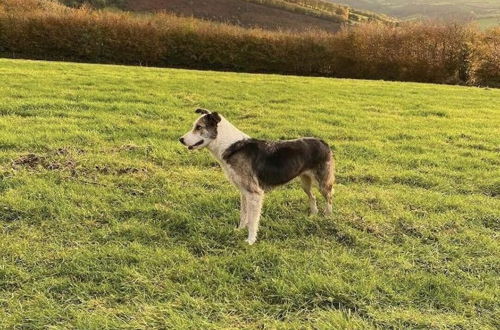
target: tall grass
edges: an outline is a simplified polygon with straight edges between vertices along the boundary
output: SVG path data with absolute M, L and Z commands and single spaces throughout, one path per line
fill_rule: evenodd
M 252 72 L 260 72 L 301 75 L 410 81 L 457 84 L 473 84 L 498 86 L 500 81 L 499 36 L 498 29 L 482 32 L 472 27 L 455 24 L 431 23 L 410 23 L 399 26 L 376 24 L 362 24 L 356 27 L 347 28 L 336 34 L 319 31 L 310 31 L 302 33 L 274 32 L 257 29 L 246 29 L 234 26 L 207 22 L 190 18 L 183 18 L 163 13 L 145 16 L 137 16 L 129 13 L 97 11 L 84 7 L 75 9 L 44 0 L 4 0 L 0 6 L 0 52 L 9 57 L 157 66 Z

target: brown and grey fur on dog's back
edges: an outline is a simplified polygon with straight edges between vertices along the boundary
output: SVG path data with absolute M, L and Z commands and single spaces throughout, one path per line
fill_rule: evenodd
M 315 198 L 312 189 L 315 182 L 326 201 L 325 214 L 332 214 L 332 197 L 333 191 L 335 164 L 331 149 L 324 141 L 316 138 L 301 138 L 301 139 L 281 141 L 269 141 L 253 139 L 246 139 L 238 141 L 231 145 L 222 155 L 223 160 L 239 174 L 241 187 L 250 193 L 262 191 L 287 183 L 295 178 L 300 177 L 303 190 L 309 197 L 310 214 L 316 214 L 318 211 Z
M 279 141 L 269 141 L 254 139 L 248 139 L 236 142 L 227 149 L 223 155 L 224 160 L 233 167 L 241 167 L 242 163 L 250 171 L 249 175 L 255 176 L 260 187 L 266 190 L 273 187 L 284 184 L 301 175 L 310 175 L 319 185 L 331 190 L 334 182 L 334 162 L 330 148 L 324 141 L 314 138 L 302 138 L 302 139 Z

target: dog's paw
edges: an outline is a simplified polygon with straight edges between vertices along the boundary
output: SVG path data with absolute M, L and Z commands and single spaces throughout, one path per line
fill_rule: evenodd
M 309 216 L 314 216 L 318 214 L 318 210 L 317 208 L 315 209 L 311 209 L 309 212 Z
M 240 231 L 238 230 L 246 229 L 247 227 L 247 225 L 246 224 L 242 225 L 241 222 L 239 225 L 235 227 L 235 230 Z
M 254 239 L 252 239 L 249 238 L 244 241 L 250 245 L 253 245 L 256 241 L 255 237 Z

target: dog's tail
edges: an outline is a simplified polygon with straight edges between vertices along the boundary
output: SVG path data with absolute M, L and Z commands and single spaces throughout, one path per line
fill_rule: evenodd
M 335 184 L 335 174 L 336 166 L 334 156 L 332 151 L 330 150 L 329 158 L 326 163 L 325 165 L 327 170 L 326 172 L 327 172 L 324 179 L 324 184 L 326 189 L 330 191 L 334 190 L 333 189 L 333 185 Z
M 326 155 L 326 159 L 324 163 L 320 167 L 317 179 L 321 186 L 330 191 L 331 191 L 335 182 L 335 161 L 333 152 L 329 145 L 323 140 L 319 140 L 324 146 L 325 151 Z

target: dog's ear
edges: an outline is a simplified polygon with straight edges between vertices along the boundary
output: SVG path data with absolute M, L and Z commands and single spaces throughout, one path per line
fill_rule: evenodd
M 214 112 L 210 114 L 211 118 L 212 116 L 213 118 L 217 124 L 218 123 L 221 121 L 221 117 L 220 116 L 217 112 Z
M 195 113 L 201 114 L 205 114 L 204 115 L 211 113 L 207 110 L 202 108 L 199 108 L 195 110 Z
M 220 116 L 217 112 L 213 112 L 208 114 L 204 117 L 208 124 L 211 125 L 215 126 L 221 121 L 221 117 Z

